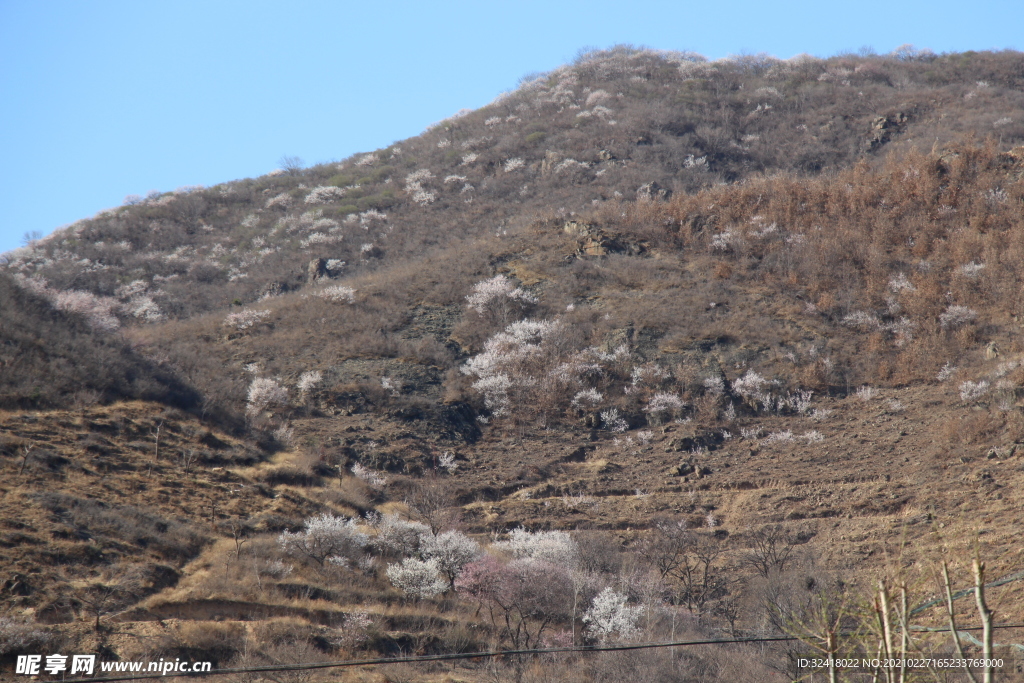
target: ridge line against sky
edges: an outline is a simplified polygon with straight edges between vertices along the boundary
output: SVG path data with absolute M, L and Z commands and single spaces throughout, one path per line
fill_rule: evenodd
M 461 109 L 483 107 L 529 72 L 546 72 L 570 61 L 583 46 L 641 45 L 661 50 L 692 50 L 713 59 L 764 52 L 784 59 L 804 52 L 821 57 L 870 47 L 882 54 L 908 43 L 937 52 L 1020 48 L 1019 28 L 1024 25 L 1024 3 L 996 0 L 971 4 L 912 0 L 880 10 L 854 2 L 824 7 L 820 2 L 650 2 L 632 10 L 613 2 L 430 3 L 394 2 L 384 11 L 370 3 L 306 2 L 207 2 L 141 3 L 120 1 L 0 3 L 0 144 L 5 162 L 0 169 L 0 195 L 5 211 L 0 224 L 0 253 L 18 247 L 27 231 L 44 233 L 122 203 L 124 196 L 191 185 L 209 185 L 268 173 L 282 155 L 298 155 L 309 164 L 338 160 L 415 135 Z

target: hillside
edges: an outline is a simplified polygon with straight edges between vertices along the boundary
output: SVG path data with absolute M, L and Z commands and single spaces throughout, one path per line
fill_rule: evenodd
M 486 664 L 369 667 L 300 680 L 793 680 L 795 652 L 807 652 L 830 620 L 847 632 L 871 628 L 878 580 L 916 604 L 938 595 L 937 567 L 949 561 L 956 587 L 970 586 L 972 552 L 985 559 L 990 580 L 1019 572 L 1024 404 L 1024 56 L 1012 52 L 704 61 L 700 56 L 622 49 L 591 54 L 408 140 L 337 163 L 133 200 L 5 256 L 0 444 L 7 604 L 0 615 L 0 658 L 43 640 L 123 659 L 181 657 L 236 666 L 638 640 L 802 635 L 807 644 L 513 658 Z M 1011 580 L 987 594 L 1001 623 L 1024 619 L 1023 585 Z M 878 645 L 869 636 L 842 640 L 841 652 L 862 656 Z M 948 633 L 917 638 L 924 652 L 952 651 Z M 920 626 L 945 627 L 946 614 L 936 607 L 915 616 Z M 967 599 L 957 602 L 960 625 L 979 621 Z M 1022 642 L 1010 629 L 997 642 Z

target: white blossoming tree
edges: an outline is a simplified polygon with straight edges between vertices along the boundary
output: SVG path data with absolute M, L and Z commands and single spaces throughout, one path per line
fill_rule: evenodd
M 253 379 L 248 390 L 246 414 L 250 419 L 255 419 L 264 412 L 274 407 L 288 405 L 288 390 L 274 379 L 257 377 Z
M 587 610 L 582 619 L 589 633 L 600 642 L 608 642 L 614 639 L 621 640 L 629 640 L 634 638 L 639 634 L 638 623 L 644 612 L 644 606 L 627 606 L 627 596 L 616 591 L 610 587 L 605 589 L 593 599 L 591 608 Z
M 435 560 L 424 561 L 414 558 L 406 558 L 400 563 L 387 565 L 386 573 L 391 583 L 404 592 L 417 598 L 427 598 L 436 596 L 446 591 L 450 585 L 442 575 Z
M 434 562 L 438 571 L 448 580 L 448 588 L 454 588 L 454 584 L 464 566 L 476 559 L 481 553 L 480 545 L 460 532 L 452 530 L 435 535 L 431 534 L 423 534 L 420 539 L 420 553 L 425 560 Z
M 326 513 L 305 520 L 304 530 L 295 533 L 283 532 L 278 539 L 280 546 L 290 555 L 308 558 L 323 567 L 327 562 L 342 565 L 368 543 L 368 536 L 360 531 L 355 519 L 335 516 Z
M 474 285 L 472 293 L 466 296 L 467 304 L 470 310 L 503 326 L 508 325 L 512 320 L 521 318 L 529 306 L 538 303 L 538 299 L 524 288 L 515 286 L 511 279 L 500 274 L 489 279 L 478 282 Z

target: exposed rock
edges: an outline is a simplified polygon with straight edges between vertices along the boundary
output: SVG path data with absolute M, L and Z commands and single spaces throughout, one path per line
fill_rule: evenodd
M 1017 450 L 1017 444 L 1010 444 L 1009 446 L 998 448 L 992 448 L 987 452 L 986 457 L 989 459 L 1005 460 L 1013 456 Z
M 548 175 L 561 160 L 562 158 L 559 153 L 547 150 L 544 161 L 543 159 L 540 166 L 541 175 L 544 176 Z
M 696 468 L 690 462 L 684 462 L 670 469 L 668 473 L 673 476 L 686 476 L 695 472 Z
M 278 296 L 287 292 L 291 289 L 290 285 L 285 282 L 271 282 L 261 289 L 259 293 L 259 298 Z
M 323 278 L 328 277 L 327 262 L 325 258 L 318 258 L 310 261 L 307 267 L 307 282 L 311 284 Z
M 666 452 L 685 452 L 700 449 L 715 450 L 724 440 L 723 435 L 718 431 L 703 429 L 699 429 L 691 436 L 681 437 L 670 440 L 666 447 Z
M 671 196 L 671 191 L 661 186 L 656 182 L 653 181 L 640 186 L 636 193 L 637 200 L 668 200 Z
M 32 594 L 33 589 L 25 576 L 19 573 L 14 573 L 9 579 L 4 582 L 2 587 L 4 592 L 17 596 L 27 596 Z
M 566 234 L 578 237 L 584 237 L 589 235 L 596 230 L 596 226 L 590 223 L 574 220 L 570 220 L 565 222 L 563 229 Z
M 890 115 L 876 117 L 872 122 L 872 127 L 867 142 L 867 147 L 869 151 L 874 151 L 891 140 L 893 136 L 901 132 L 909 117 L 904 112 L 898 112 Z
M 647 243 L 626 240 L 617 235 L 610 234 L 596 229 L 578 241 L 577 256 L 604 256 L 610 254 L 640 255 L 647 251 Z
M 631 348 L 634 329 L 632 325 L 627 326 L 613 330 L 605 338 L 599 348 L 604 353 L 614 353 L 620 347 Z

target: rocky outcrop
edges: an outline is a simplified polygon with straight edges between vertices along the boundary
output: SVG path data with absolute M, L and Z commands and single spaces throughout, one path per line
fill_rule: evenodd
M 563 226 L 563 233 L 577 238 L 577 250 L 569 259 L 590 256 L 605 256 L 609 254 L 616 254 L 639 255 L 647 252 L 648 247 L 646 243 L 628 239 L 616 234 L 607 232 L 590 223 L 576 220 L 569 220 Z
M 327 260 L 323 258 L 317 258 L 309 261 L 307 268 L 307 283 L 311 284 L 321 279 L 329 276 L 327 268 Z
M 896 134 L 900 133 L 909 119 L 908 115 L 902 112 L 898 112 L 885 116 L 876 117 L 872 122 L 871 130 L 866 144 L 869 151 L 874 151 L 890 141 Z
M 661 186 L 656 182 L 653 181 L 640 186 L 636 193 L 637 200 L 658 200 L 667 201 L 671 196 L 671 191 Z

